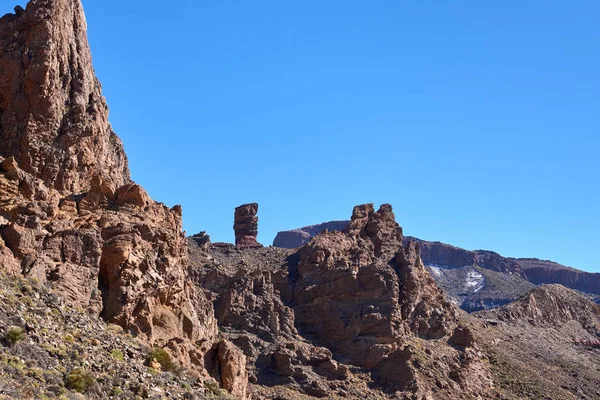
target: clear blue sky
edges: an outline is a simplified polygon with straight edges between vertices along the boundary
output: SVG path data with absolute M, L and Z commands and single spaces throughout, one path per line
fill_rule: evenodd
M 84 0 L 96 70 L 103 84 L 115 130 L 124 141 L 133 177 L 156 199 L 169 205 L 182 204 L 187 234 L 206 230 L 214 241 L 233 241 L 233 207 L 248 202 L 259 202 L 259 240 L 270 245 L 277 231 L 325 221 L 349 218 L 353 205 L 366 202 L 391 203 L 406 234 L 472 249 L 491 249 L 507 256 L 544 258 L 590 271 L 599 271 L 600 181 L 600 4 L 597 0 L 571 2 L 546 0 L 489 2 L 310 0 L 218 0 L 169 2 L 149 0 Z

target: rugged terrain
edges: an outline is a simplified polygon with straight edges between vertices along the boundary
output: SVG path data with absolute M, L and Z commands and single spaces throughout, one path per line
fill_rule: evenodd
M 600 274 L 586 272 L 552 262 L 531 258 L 508 258 L 491 251 L 481 250 L 471 251 L 439 242 L 431 242 L 407 236 L 404 241 L 415 241 L 420 244 L 422 260 L 437 282 L 456 303 L 468 312 L 504 305 L 524 295 L 535 285 L 557 283 L 589 295 L 595 302 L 600 302 Z M 291 249 L 300 247 L 309 242 L 312 237 L 326 230 L 333 231 L 343 231 L 350 221 L 333 221 L 325 223 L 277 233 L 273 246 Z
M 186 239 L 182 230 L 182 209 L 155 202 L 141 187 L 130 180 L 124 149 L 108 123 L 108 110 L 92 67 L 81 0 L 33 0 L 0 19 L 0 341 L 0 397 L 29 399 L 172 398 L 300 399 L 304 398 L 397 399 L 552 399 L 597 398 L 600 394 L 599 306 L 562 286 L 519 287 L 520 300 L 497 309 L 468 315 L 456 305 L 470 289 L 469 299 L 479 301 L 473 309 L 497 301 L 489 290 L 477 289 L 479 274 L 499 288 L 518 284 L 502 277 L 508 274 L 516 278 L 536 269 L 487 253 L 464 264 L 464 281 L 475 282 L 448 297 L 433 279 L 437 270 L 421 261 L 434 251 L 424 243 L 405 238 L 390 205 L 358 205 L 342 231 L 307 232 L 315 236 L 298 249 L 264 248 L 258 242 L 258 204 L 238 206 L 233 217 L 237 244 L 212 243 L 204 232 Z
M 209 290 L 222 334 L 242 349 L 246 357 L 250 383 L 248 391 L 257 398 L 300 398 L 304 396 L 335 398 L 443 398 L 552 399 L 595 398 L 600 395 L 600 351 L 592 346 L 581 344 L 599 340 L 600 307 L 578 294 L 561 286 L 535 286 L 525 281 L 524 296 L 514 303 L 495 310 L 468 315 L 444 299 L 420 261 L 418 242 L 403 240 L 400 228 L 394 223 L 390 207 L 385 205 L 377 213 L 367 205 L 355 208 L 352 224 L 343 232 L 324 232 L 299 249 L 266 248 L 246 249 L 224 244 L 212 245 L 204 234 L 189 238 L 190 274 L 199 286 Z M 498 272 L 476 267 L 477 271 L 491 281 Z M 580 358 L 586 372 L 578 371 Z M 389 260 L 386 267 L 377 260 Z

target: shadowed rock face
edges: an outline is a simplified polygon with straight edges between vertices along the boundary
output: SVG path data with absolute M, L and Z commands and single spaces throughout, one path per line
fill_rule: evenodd
M 320 234 L 298 251 L 299 260 L 294 281 L 293 305 L 297 323 L 303 330 L 316 338 L 349 363 L 372 369 L 386 368 L 386 360 L 398 350 L 403 338 L 411 334 L 423 338 L 440 338 L 450 333 L 456 321 L 456 309 L 445 300 L 442 292 L 436 285 L 421 263 L 418 245 L 411 244 L 405 248 L 402 244 L 402 230 L 396 222 L 390 205 L 384 204 L 376 213 L 371 203 L 355 207 L 351 221 L 345 232 L 328 232 Z M 406 384 L 405 377 L 395 376 L 396 383 Z M 392 379 L 392 371 L 385 373 L 387 381 Z
M 244 351 L 253 392 L 257 398 L 299 398 L 294 393 L 279 397 L 264 388 L 287 387 L 310 396 L 326 398 L 336 395 L 353 398 L 404 398 L 397 391 L 404 391 L 407 398 L 424 398 L 434 385 L 448 388 L 448 394 L 436 393 L 437 398 L 457 398 L 458 392 L 485 393 L 490 387 L 489 368 L 484 364 L 474 339 L 460 341 L 462 348 L 449 344 L 448 339 L 459 325 L 459 310 L 447 301 L 421 262 L 418 243 L 402 244 L 402 229 L 396 222 L 391 205 L 384 204 L 376 212 L 372 203 L 354 207 L 351 221 L 346 230 L 320 233 L 304 246 L 294 251 L 275 247 L 264 248 L 206 247 L 197 237 L 189 238 L 191 261 L 190 271 L 192 278 L 215 298 L 215 312 L 222 335 Z M 426 364 L 436 366 L 434 374 L 418 369 Z M 462 377 L 460 385 L 449 375 Z
M 13 157 L 22 170 L 43 181 L 49 187 L 57 189 L 60 193 L 80 193 L 88 190 L 93 176 L 100 176 L 105 184 L 113 190 L 129 181 L 129 172 L 126 158 L 121 141 L 113 132 L 108 122 L 108 109 L 101 91 L 101 86 L 94 74 L 86 30 L 86 23 L 81 2 L 73 0 L 31 0 L 26 11 L 19 9 L 18 14 L 8 14 L 0 19 L 0 157 Z
M 235 209 L 234 220 L 235 242 L 237 247 L 263 247 L 256 240 L 258 233 L 258 219 L 257 215 L 258 211 L 258 203 L 252 203 L 240 206 Z

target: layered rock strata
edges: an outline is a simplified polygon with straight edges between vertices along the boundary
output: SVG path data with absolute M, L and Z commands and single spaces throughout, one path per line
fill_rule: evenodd
M 258 203 L 252 203 L 239 206 L 235 209 L 234 220 L 235 244 L 239 247 L 251 248 L 256 247 L 262 247 L 262 245 L 257 242 L 258 228 L 258 219 L 257 215 L 258 211 Z

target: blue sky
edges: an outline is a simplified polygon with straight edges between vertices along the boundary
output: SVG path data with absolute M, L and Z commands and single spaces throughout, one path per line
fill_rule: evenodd
M 269 245 L 277 231 L 349 217 L 354 204 L 390 202 L 406 234 L 472 249 L 491 249 L 508 256 L 550 259 L 582 269 L 599 271 L 600 174 L 600 1 L 409 2 L 403 1 L 230 0 L 180 1 L 174 5 L 152 0 L 84 0 L 95 67 L 111 109 L 111 122 L 125 144 L 133 177 L 156 199 L 169 205 L 182 204 L 188 235 L 205 229 L 215 241 L 233 241 L 233 207 L 248 202 L 259 202 L 259 240 Z

